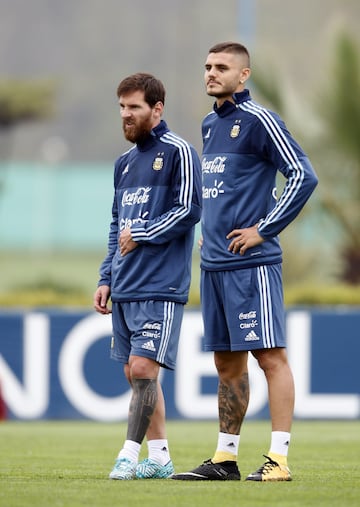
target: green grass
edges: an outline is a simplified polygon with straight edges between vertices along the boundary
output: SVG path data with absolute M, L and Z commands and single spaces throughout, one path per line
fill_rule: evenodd
M 99 277 L 99 267 L 105 255 L 106 251 L 105 245 L 103 252 L 20 252 L 4 252 L 0 250 L 0 306 L 4 308 L 17 306 L 26 307 L 67 306 L 92 308 L 93 294 L 96 289 Z M 199 304 L 199 283 L 200 273 L 198 252 L 194 250 L 194 262 L 189 300 L 193 306 Z
M 360 453 L 360 421 L 317 421 L 313 422 L 295 421 L 293 429 L 293 439 L 290 452 L 290 463 L 293 474 L 293 481 L 288 483 L 218 482 L 188 482 L 165 480 L 121 481 L 109 481 L 108 474 L 125 435 L 125 425 L 99 423 L 86 421 L 76 422 L 23 422 L 7 421 L 0 424 L 0 506 L 8 507 L 33 506 L 42 507 L 113 506 L 140 507 L 205 507 L 209 506 L 226 507 L 245 506 L 288 507 L 319 506 L 354 507 L 359 505 L 360 493 L 359 457 Z M 177 471 L 193 468 L 212 455 L 217 436 L 217 422 L 188 422 L 170 421 L 167 426 L 173 461 Z M 247 421 L 244 425 L 238 462 L 244 477 L 263 462 L 261 454 L 268 450 L 269 421 Z M 147 448 L 143 444 L 143 455 Z
M 15 307 L 51 307 L 60 306 L 81 307 L 92 311 L 93 294 L 96 288 L 98 280 L 98 270 L 105 254 L 105 246 L 103 252 L 74 252 L 69 251 L 41 252 L 0 251 L 0 307 L 4 308 Z M 284 287 L 285 302 L 287 306 L 300 305 L 345 305 L 360 306 L 360 286 L 335 283 L 320 284 L 315 281 L 310 282 L 299 274 L 290 276 L 286 274 L 286 269 L 294 270 L 294 264 L 286 260 L 284 267 Z M 192 277 L 189 296 L 189 307 L 198 307 L 200 303 L 199 287 L 200 283 L 199 253 L 196 242 L 193 253 Z

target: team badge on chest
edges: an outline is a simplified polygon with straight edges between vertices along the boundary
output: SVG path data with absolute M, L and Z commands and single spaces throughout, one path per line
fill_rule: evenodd
M 163 153 L 158 153 L 158 155 L 154 160 L 152 167 L 153 169 L 157 171 L 162 169 L 163 167 L 164 160 L 163 159 Z
M 230 133 L 230 137 L 233 138 L 239 137 L 238 136 L 240 132 L 240 121 L 242 120 L 236 120 L 234 124 L 231 129 Z

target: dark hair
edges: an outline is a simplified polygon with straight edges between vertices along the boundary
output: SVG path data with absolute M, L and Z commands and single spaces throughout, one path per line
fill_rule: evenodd
M 144 100 L 148 103 L 150 107 L 154 107 L 157 102 L 165 103 L 165 88 L 161 81 L 157 79 L 152 75 L 147 73 L 137 73 L 127 77 L 121 81 L 117 89 L 117 97 L 131 93 L 135 91 L 144 91 Z
M 222 52 L 229 53 L 233 53 L 241 55 L 244 55 L 247 59 L 247 66 L 250 67 L 250 55 L 247 49 L 244 45 L 241 44 L 236 42 L 229 41 L 227 42 L 222 42 L 215 45 L 209 49 L 209 53 L 218 53 Z

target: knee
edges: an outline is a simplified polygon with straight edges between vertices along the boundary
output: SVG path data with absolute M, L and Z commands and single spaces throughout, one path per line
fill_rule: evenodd
M 234 379 L 242 378 L 244 374 L 247 375 L 247 354 L 243 353 L 233 352 L 228 353 L 215 353 L 215 364 L 219 377 L 222 381 L 226 383 Z
M 130 369 L 129 364 L 125 364 L 124 367 L 124 374 L 129 384 L 131 384 L 131 380 Z
M 288 365 L 287 357 L 285 349 L 275 348 L 277 349 L 263 349 L 259 351 L 254 351 L 253 354 L 257 361 L 260 368 L 266 373 L 279 370 L 280 368 L 287 367 Z
M 129 368 L 129 376 L 130 380 L 135 379 L 157 379 L 159 370 L 159 365 L 154 361 L 147 358 L 137 356 L 130 359 Z

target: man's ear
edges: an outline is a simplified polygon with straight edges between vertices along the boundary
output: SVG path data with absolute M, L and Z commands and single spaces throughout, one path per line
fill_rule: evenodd
M 249 78 L 251 74 L 251 69 L 249 68 L 243 68 L 241 72 L 240 80 L 239 80 L 241 84 L 244 84 Z
M 164 108 L 164 104 L 160 101 L 159 101 L 154 105 L 153 109 L 154 113 L 159 117 L 161 117 L 163 113 Z

